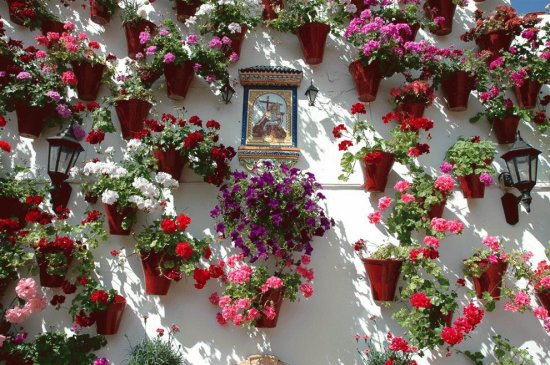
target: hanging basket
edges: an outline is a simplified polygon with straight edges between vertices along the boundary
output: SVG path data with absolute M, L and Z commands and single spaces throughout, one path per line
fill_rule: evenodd
M 469 97 L 471 92 L 475 86 L 475 78 L 465 71 L 454 71 L 447 75 L 442 81 L 442 90 L 447 102 L 447 108 L 452 111 L 465 111 L 468 106 Z
M 434 34 L 440 36 L 448 35 L 452 32 L 453 20 L 457 4 L 454 4 L 452 0 L 427 0 L 424 5 L 424 10 L 426 15 L 429 19 L 433 21 L 436 17 L 441 17 L 445 20 L 437 24 L 437 28 L 433 30 L 429 30 Z
M 47 120 L 51 118 L 55 113 L 55 109 L 49 105 L 45 106 L 31 106 L 21 102 L 17 102 L 15 105 L 19 134 L 24 137 L 31 138 L 39 138 L 46 124 Z
M 136 213 L 136 208 L 130 207 L 125 207 L 120 211 L 116 205 L 103 204 L 107 218 L 109 229 L 110 234 L 115 235 L 130 235 L 131 226 L 125 229 L 121 226 L 125 217 L 130 217 L 133 224 L 133 218 Z
M 550 311 L 550 291 L 535 291 L 535 294 L 538 300 L 543 307 L 549 311 Z
M 447 199 L 444 199 L 444 200 L 437 204 L 432 205 L 427 212 L 428 216 L 430 220 L 434 218 L 441 218 L 443 214 Z
M 165 172 L 171 175 L 175 180 L 179 181 L 184 167 L 185 162 L 179 151 L 172 147 L 167 150 L 168 151 L 163 151 L 160 146 L 156 146 L 158 147 L 154 151 L 154 156 L 157 161 L 158 165 L 157 171 L 161 172 Z
M 148 295 L 165 295 L 167 294 L 172 280 L 168 279 L 161 270 L 161 265 L 164 254 L 151 251 L 152 252 L 145 252 L 141 253 L 141 259 L 145 280 L 145 293 Z
M 241 31 L 242 32 L 229 35 L 227 36 L 232 40 L 231 44 L 225 53 L 225 56 L 228 57 L 233 53 L 236 53 L 240 58 L 242 46 L 246 34 L 248 30 L 248 26 L 246 24 L 242 24 L 244 25 L 241 25 Z
M 394 301 L 395 296 L 395 292 L 399 278 L 400 277 L 403 260 L 387 259 L 374 259 L 366 258 L 362 260 L 365 267 L 370 284 L 373 300 L 378 301 Z
M 278 15 L 278 14 L 275 9 L 284 9 L 284 4 L 283 0 L 262 0 L 262 4 L 264 5 L 264 9 L 262 14 L 265 21 L 277 19 Z
M 23 1 L 19 0 L 6 0 L 8 6 L 9 14 L 10 21 L 17 25 L 24 26 L 24 19 L 16 14 L 16 13 L 12 7 L 12 4 L 17 2 L 21 3 Z
M 103 26 L 109 23 L 111 19 L 111 14 L 108 9 L 103 6 L 100 4 L 95 0 L 90 0 L 90 19 L 95 23 Z
M 366 164 L 365 167 L 365 190 L 369 192 L 384 192 L 387 182 L 389 173 L 391 170 L 395 160 L 395 154 L 386 152 L 381 152 L 382 156 L 380 160 L 374 163 Z
M 123 138 L 127 140 L 134 138 L 135 134 L 144 128 L 144 123 L 147 118 L 152 107 L 152 104 L 144 100 L 133 99 L 129 100 L 117 100 L 115 109 L 120 122 Z
M 521 87 L 514 86 L 514 94 L 518 102 L 518 105 L 522 108 L 533 109 L 537 105 L 538 95 L 541 89 L 542 85 L 541 83 L 527 79 L 526 79 Z
M 485 267 L 485 271 L 481 275 L 479 278 L 473 277 L 476 294 L 479 299 L 483 299 L 483 293 L 487 292 L 496 300 L 500 300 L 502 282 L 503 276 L 507 269 L 509 263 L 503 262 L 499 262 L 494 264 L 490 263 L 485 259 L 478 264 Z
M 176 5 L 177 19 L 182 22 L 185 22 L 189 18 L 195 15 L 202 2 L 201 0 L 186 1 L 182 0 L 176 0 Z
M 42 19 L 41 30 L 42 35 L 47 36 L 47 34 L 51 32 L 54 33 L 59 33 L 60 35 L 65 32 L 64 25 L 64 23 L 59 21 L 52 20 L 47 18 Z
M 375 61 L 368 65 L 364 65 L 360 60 L 356 60 L 349 65 L 349 71 L 353 78 L 359 101 L 364 102 L 371 102 L 376 100 L 376 98 L 382 77 L 379 66 L 378 60 Z
M 521 118 L 518 116 L 513 115 L 509 115 L 503 118 L 499 118 L 491 119 L 492 128 L 496 137 L 498 144 L 507 144 L 514 143 L 516 139 L 516 135 L 518 128 L 519 122 Z
M 167 88 L 167 96 L 171 99 L 180 101 L 185 99 L 190 85 L 194 76 L 194 62 L 190 61 L 186 61 L 180 64 L 171 63 L 169 64 L 164 64 L 164 72 Z
M 107 305 L 107 309 L 103 311 L 99 311 L 92 313 L 92 318 L 96 321 L 96 326 L 97 334 L 106 335 L 112 335 L 117 334 L 124 311 L 126 306 L 126 302 L 125 298 L 117 294 L 116 294 L 113 302 Z
M 509 34 L 504 30 L 496 30 L 486 34 L 482 34 L 475 39 L 475 41 L 478 46 L 480 51 L 487 50 L 493 54 L 486 60 L 488 64 L 500 56 L 501 52 L 509 48 L 513 39 L 513 36 Z
M 409 102 L 405 101 L 403 102 L 399 102 L 396 107 L 395 111 L 399 113 L 400 112 L 414 118 L 419 118 L 423 117 L 425 111 L 426 105 L 425 103 L 421 102 Z
M 36 257 L 37 263 L 39 267 L 39 274 L 40 282 L 41 286 L 51 288 L 60 288 L 65 280 L 66 273 L 69 268 L 72 261 L 72 256 L 67 252 L 63 250 L 59 250 L 57 253 L 64 255 L 66 259 L 66 263 L 63 268 L 65 272 L 64 274 L 57 275 L 53 275 L 48 273 L 48 261 L 45 257 L 46 253 L 40 255 L 37 253 Z
M 261 312 L 255 324 L 255 327 L 260 328 L 274 328 L 276 327 L 280 311 L 284 297 L 284 287 L 280 287 L 282 288 L 274 289 L 270 288 L 269 290 L 261 295 L 259 302 L 259 307 L 263 308 L 269 305 L 273 306 L 275 310 L 275 316 L 273 319 L 269 319 L 263 312 Z
M 73 71 L 75 74 L 78 81 L 77 86 L 77 92 L 79 99 L 89 101 L 96 100 L 101 84 L 101 83 L 106 66 L 104 64 L 94 63 L 96 64 L 86 61 L 79 62 L 74 62 L 71 63 Z
M 324 55 L 325 45 L 328 34 L 331 30 L 329 25 L 317 22 L 312 22 L 310 23 L 305 23 L 298 28 L 296 33 L 298 37 L 304 55 L 304 59 L 307 64 L 314 65 L 322 63 Z
M 150 34 L 155 34 L 157 30 L 157 26 L 153 23 L 145 19 L 141 19 L 138 21 L 124 24 L 124 28 L 127 42 L 128 56 L 133 59 L 137 59 L 136 58 L 137 53 L 144 53 L 145 49 L 145 45 L 140 44 L 139 34 L 147 29 L 149 29 Z
M 484 198 L 485 184 L 479 180 L 479 175 L 473 174 L 467 175 L 458 177 L 459 181 L 465 199 L 476 198 Z

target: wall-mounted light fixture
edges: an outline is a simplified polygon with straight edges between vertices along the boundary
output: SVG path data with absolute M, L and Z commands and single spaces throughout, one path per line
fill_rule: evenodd
M 235 93 L 235 89 L 228 83 L 227 83 L 223 85 L 220 90 L 222 98 L 222 99 L 226 105 L 227 104 L 231 103 L 231 100 L 233 96 Z
M 305 94 L 308 97 L 309 101 L 309 106 L 314 106 L 317 95 L 319 91 L 319 89 L 313 85 L 313 84 L 312 80 L 311 83 Z

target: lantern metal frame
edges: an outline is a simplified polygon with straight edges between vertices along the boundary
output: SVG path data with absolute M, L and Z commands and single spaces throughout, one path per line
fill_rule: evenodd
M 311 81 L 311 83 L 307 90 L 306 89 L 305 95 L 308 97 L 309 101 L 309 106 L 314 106 L 316 101 L 319 90 L 313 83 L 313 81 Z
M 223 100 L 225 104 L 227 104 L 231 103 L 231 100 L 233 96 L 236 92 L 234 88 L 228 83 L 225 83 L 220 89 L 222 100 Z

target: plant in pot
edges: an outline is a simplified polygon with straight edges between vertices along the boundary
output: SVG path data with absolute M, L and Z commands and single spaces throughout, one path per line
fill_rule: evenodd
M 165 216 L 155 221 L 136 236 L 137 242 L 135 251 L 140 255 L 145 276 L 145 293 L 151 295 L 166 295 L 169 289 L 172 280 L 179 281 L 185 276 L 190 276 L 203 269 L 201 262 L 201 258 L 209 259 L 211 253 L 210 246 L 211 240 L 207 238 L 201 240 L 193 238 L 186 230 L 192 219 L 182 213 L 176 217 L 170 216 Z M 201 281 L 197 281 L 196 287 L 201 288 L 205 284 Z
M 73 318 L 76 325 L 80 327 L 87 327 L 96 323 L 96 329 L 98 334 L 105 335 L 112 335 L 117 334 L 126 305 L 126 299 L 119 294 L 115 289 L 106 289 L 93 278 L 85 277 L 80 279 L 80 283 L 85 282 L 82 289 L 74 298 L 69 312 Z
M 175 0 L 177 19 L 182 22 L 184 22 L 191 17 L 195 16 L 198 9 L 206 0 Z
M 63 33 L 65 23 L 61 21 L 61 19 L 50 11 L 45 3 L 42 3 L 39 8 L 36 9 L 39 14 L 40 20 L 41 22 L 40 27 L 42 35 L 46 35 L 51 32 Z
M 536 296 L 539 301 L 544 308 L 548 311 L 550 311 L 550 264 L 547 260 L 543 260 L 538 263 L 536 269 L 532 273 L 530 278 L 530 282 L 534 290 Z
M 223 49 L 223 38 L 216 36 L 212 37 L 209 41 L 194 34 L 189 34 L 185 42 L 191 46 L 191 59 L 195 62 L 194 67 L 195 73 L 206 81 L 214 92 L 218 92 L 222 86 L 227 85 L 230 81 L 230 76 L 227 68 L 230 64 L 238 61 L 239 55 L 234 52 L 228 56 Z
M 109 23 L 113 14 L 117 10 L 118 6 L 118 0 L 89 0 L 90 12 L 90 19 L 94 22 L 100 25 L 105 25 Z
M 42 0 L 7 0 L 10 20 L 14 23 L 28 28 L 33 30 L 40 28 L 46 6 Z
M 156 364 L 157 365 L 183 365 L 187 364 L 181 351 L 181 344 L 177 348 L 174 342 L 176 333 L 180 331 L 179 327 L 176 325 L 172 325 L 169 329 L 167 338 L 165 341 L 165 330 L 161 328 L 156 329 L 156 336 L 153 338 L 145 337 L 141 342 L 136 345 L 131 347 L 128 357 L 128 365 Z
M 454 14 L 457 6 L 463 8 L 467 6 L 468 2 L 467 0 L 427 0 L 423 6 L 425 14 L 436 26 L 429 30 L 434 34 L 441 36 L 447 35 L 451 33 L 452 29 Z
M 422 118 L 426 107 L 430 105 L 434 99 L 433 89 L 428 80 L 421 79 L 419 80 L 408 80 L 403 86 L 396 88 L 392 88 L 390 93 L 393 99 L 392 102 L 397 113 L 403 113 L 412 117 L 418 118 Z
M 26 321 L 34 314 L 43 311 L 47 305 L 47 297 L 41 292 L 37 283 L 31 278 L 21 278 L 18 282 L 15 288 L 15 296 L 7 306 L 2 308 L 0 312 L 0 334 L 4 335 L 9 331 L 10 327 L 18 325 Z
M 16 40 L 6 36 L 5 31 L 4 22 L 0 20 L 0 71 L 3 72 L 0 81 L 0 91 L 4 88 L 19 71 L 17 68 L 13 67 L 15 64 L 14 59 L 15 61 L 16 54 L 22 53 L 23 44 L 20 40 Z
M 412 359 L 418 350 L 414 347 L 409 345 L 406 340 L 399 336 L 395 336 L 389 331 L 386 336 L 380 336 L 380 332 L 376 331 L 378 335 L 378 340 L 380 347 L 375 345 L 372 338 L 367 335 L 362 336 L 358 334 L 354 335 L 358 344 L 361 339 L 363 339 L 366 345 L 366 349 L 362 350 L 357 350 L 364 365 L 384 365 L 388 364 L 399 365 L 415 365 L 416 361 Z
M 445 160 L 452 165 L 447 167 L 449 173 L 451 170 L 459 179 L 460 185 L 465 198 L 483 198 L 485 187 L 493 184 L 493 179 L 491 175 L 495 175 L 495 171 L 491 164 L 496 154 L 495 143 L 485 140 L 481 140 L 478 136 L 469 138 L 460 137 L 456 143 L 447 151 Z
M 484 358 L 490 359 L 491 364 L 500 365 L 510 364 L 511 365 L 528 365 L 533 363 L 533 358 L 530 354 L 528 349 L 515 346 L 511 344 L 509 340 L 498 334 L 491 337 L 494 345 L 488 356 L 484 356 L 481 352 L 477 352 L 473 353 L 469 351 L 464 351 L 463 354 L 475 365 L 484 365 Z
M 156 34 L 157 30 L 157 26 L 152 22 L 146 19 L 145 18 L 145 10 L 140 8 L 137 0 L 122 0 L 121 15 L 122 23 L 124 28 L 127 44 L 128 52 L 128 56 L 133 59 L 137 59 L 144 56 L 146 39 L 140 37 L 141 34 L 145 32 L 149 34 Z
M 296 34 L 299 40 L 304 55 L 304 59 L 307 64 L 314 65 L 322 63 L 324 55 L 326 39 L 331 30 L 336 34 L 346 18 L 343 12 L 331 12 L 327 0 L 314 0 L 305 2 L 298 0 L 285 1 L 285 7 L 279 11 L 277 18 L 268 22 L 268 24 L 277 30 L 284 32 L 291 32 Z
M 234 148 L 218 144 L 220 124 L 214 120 L 207 121 L 204 127 L 202 120 L 197 116 L 191 116 L 188 120 L 169 114 L 163 114 L 160 121 L 152 120 L 146 120 L 146 128 L 142 134 L 141 141 L 152 150 L 156 162 L 157 170 L 168 173 L 176 180 L 180 180 L 184 165 L 188 164 L 195 173 L 203 177 L 204 181 L 218 186 L 222 184 L 229 174 L 229 165 L 235 154 Z
M 419 143 L 419 130 L 429 131 L 434 123 L 424 118 L 413 118 L 400 114 L 391 113 L 383 117 L 384 123 L 388 123 L 392 120 L 397 120 L 399 125 L 390 131 L 390 137 L 386 139 L 376 137 L 374 127 L 367 121 L 356 120 L 350 132 L 342 123 L 333 129 L 334 138 L 342 139 L 339 143 L 339 150 L 344 152 L 340 162 L 343 172 L 338 178 L 346 182 L 353 173 L 358 160 L 362 165 L 365 175 L 365 190 L 371 192 L 383 192 L 387 183 L 388 175 L 395 161 L 408 166 L 412 166 L 414 158 L 429 151 L 429 145 Z M 359 103 L 352 106 L 352 114 L 366 114 L 366 110 L 363 104 Z M 360 148 L 354 153 L 347 149 L 355 145 Z
M 18 235 L 20 230 L 20 226 L 18 220 L 8 219 L 0 219 L 0 240 L 5 243 L 0 246 L 0 299 L 2 298 L 7 286 L 17 279 L 19 270 L 26 266 L 32 258 L 32 254 L 27 251 L 18 239 Z
M 230 237 L 236 248 L 241 251 L 240 260 L 248 260 L 259 265 L 253 268 L 243 263 L 237 267 L 228 263 L 229 277 L 226 289 L 230 300 L 218 303 L 223 313 L 236 314 L 223 307 L 234 306 L 244 291 L 251 304 L 259 305 L 264 314 L 246 315 L 247 322 L 254 322 L 255 326 L 272 327 L 276 326 L 276 308 L 281 305 L 283 297 L 294 301 L 298 290 L 308 297 L 312 294 L 313 288 L 309 282 L 313 279 L 313 270 L 307 268 L 313 248 L 312 243 L 314 237 L 323 237 L 335 222 L 327 216 L 321 204 L 325 197 L 320 191 L 321 187 L 316 181 L 313 174 L 303 172 L 296 168 L 290 168 L 285 165 L 274 165 L 267 161 L 255 169 L 257 177 L 249 177 L 243 172 L 234 172 L 228 182 L 221 187 L 218 197 L 218 204 L 210 214 L 217 221 L 216 231 L 223 236 Z M 239 280 L 240 273 L 248 272 L 244 281 Z M 226 316 L 225 320 L 235 320 L 233 315 Z M 272 309 L 264 309 L 267 302 L 275 305 L 267 305 Z M 271 276 L 276 278 L 266 283 Z M 246 196 L 243 200 L 243 192 Z

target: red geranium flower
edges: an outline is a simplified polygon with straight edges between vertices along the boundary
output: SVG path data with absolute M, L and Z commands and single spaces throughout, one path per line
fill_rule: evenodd
M 188 226 L 191 222 L 192 221 L 191 218 L 186 215 L 182 213 L 176 217 L 177 227 L 180 230 L 186 230 Z
M 198 144 L 204 140 L 204 137 L 201 132 L 197 131 L 196 131 L 192 133 L 191 133 L 185 138 L 184 143 L 184 147 L 187 149 L 191 149 L 195 148 Z
M 463 334 L 459 331 L 451 327 L 445 327 L 442 332 L 441 335 L 442 340 L 446 343 L 452 346 L 460 343 L 463 339 Z
M 351 112 L 353 115 L 356 114 L 366 114 L 366 112 L 365 105 L 362 103 L 357 103 L 352 105 Z
M 171 234 L 175 233 L 176 229 L 176 224 L 173 220 L 169 218 L 165 218 L 161 223 L 161 228 L 164 232 L 168 234 Z
M 90 130 L 85 141 L 91 144 L 99 144 L 104 141 L 105 134 L 102 130 L 98 129 L 94 129 Z
M 346 151 L 349 147 L 353 146 L 353 142 L 349 140 L 344 140 L 339 143 L 338 147 L 340 151 Z
M 180 242 L 182 243 L 178 243 L 175 249 L 177 256 L 187 259 L 191 258 L 193 254 L 193 247 L 187 242 Z
M 107 304 L 108 300 L 108 293 L 104 290 L 97 290 L 93 292 L 92 292 L 90 296 L 90 300 L 93 302 L 97 303 L 98 302 L 103 304 Z
M 379 151 L 374 151 L 365 155 L 365 156 L 363 159 L 366 165 L 367 164 L 374 164 L 380 161 L 382 157 L 382 153 Z
M 416 308 L 430 308 L 431 306 L 431 302 L 429 298 L 428 298 L 426 294 L 419 292 L 415 293 L 411 296 L 411 305 Z
M 6 152 L 9 153 L 11 152 L 11 145 L 7 142 L 3 140 L 0 140 L 0 149 L 1 149 Z
M 202 126 L 202 120 L 197 116 L 195 115 L 189 118 L 189 123 L 190 123 L 197 126 Z
M 346 131 L 346 126 L 345 128 L 344 124 L 340 124 L 333 128 L 333 134 L 335 138 L 340 138 L 342 135 L 342 131 Z
M 208 122 L 207 120 L 206 127 L 208 128 L 218 130 L 220 129 L 220 123 L 214 120 L 209 120 Z

